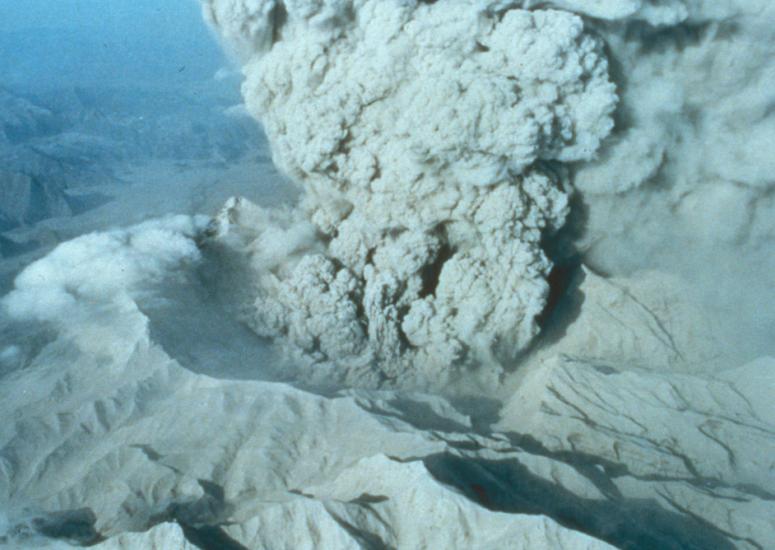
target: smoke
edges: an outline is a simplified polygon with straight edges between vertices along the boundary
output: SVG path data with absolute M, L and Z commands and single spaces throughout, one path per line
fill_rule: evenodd
M 765 2 L 654 1 L 640 0 L 523 2 L 489 1 L 434 2 L 353 0 L 205 0 L 204 15 L 243 64 L 246 107 L 266 128 L 276 164 L 304 188 L 304 199 L 294 219 L 311 221 L 317 233 L 282 262 L 256 263 L 256 300 L 249 321 L 258 333 L 276 338 L 295 359 L 323 368 L 337 363 L 351 379 L 384 384 L 413 375 L 442 381 L 464 368 L 485 365 L 479 372 L 494 376 L 534 342 L 550 290 L 546 280 L 553 265 L 542 246 L 562 251 L 569 243 L 586 264 L 604 274 L 625 278 L 645 269 L 671 274 L 685 299 L 719 319 L 730 356 L 737 361 L 768 352 L 775 315 L 766 299 L 772 293 L 773 171 L 775 65 L 771 49 L 775 9 Z M 255 255 L 275 230 L 262 221 L 241 245 Z M 219 235 L 251 232 L 242 225 L 225 223 Z M 558 233 L 569 214 L 575 231 Z M 221 218 L 239 218 L 233 204 Z
M 201 259 L 194 238 L 203 226 L 203 217 L 177 216 L 143 223 L 130 229 L 88 234 L 60 245 L 48 255 L 27 267 L 15 280 L 15 288 L 0 301 L 0 311 L 16 322 L 35 322 L 55 330 L 64 341 L 71 341 L 81 349 L 95 356 L 122 357 L 133 352 L 130 342 L 147 337 L 147 320 L 138 307 L 138 300 L 153 298 L 154 290 L 164 279 L 173 279 Z M 9 362 L 16 357 L 16 363 L 30 354 L 21 349 L 3 351 Z
M 252 324 L 259 333 L 278 338 L 298 360 L 322 367 L 336 363 L 351 381 L 382 383 L 417 376 L 441 380 L 459 367 L 507 363 L 529 345 L 538 332 L 537 318 L 546 304 L 551 263 L 540 245 L 543 238 L 563 225 L 568 210 L 566 189 L 540 163 L 589 160 L 611 129 L 616 96 L 600 41 L 586 32 L 581 17 L 565 12 L 505 9 L 502 2 L 407 2 L 391 1 L 265 2 L 216 0 L 204 3 L 205 15 L 244 63 L 245 82 L 243 92 L 248 109 L 264 124 L 277 166 L 305 189 L 300 218 L 310 220 L 316 229 L 316 253 L 290 257 L 284 265 L 257 266 L 258 289 Z M 272 227 L 261 225 L 250 251 L 259 251 Z M 224 217 L 239 217 L 232 206 Z
M 775 264 L 775 204 L 772 193 L 775 188 L 775 46 L 775 7 L 769 2 L 694 2 L 673 2 L 679 16 L 668 26 L 653 26 L 637 20 L 591 23 L 603 38 L 621 90 L 616 130 L 596 161 L 575 168 L 575 185 L 585 206 L 586 231 L 579 243 L 589 264 L 611 275 L 626 275 L 642 269 L 656 269 L 680 275 L 708 314 L 723 326 L 723 344 L 736 363 L 774 352 L 772 335 L 775 330 L 775 310 L 771 299 L 775 284 L 772 275 Z

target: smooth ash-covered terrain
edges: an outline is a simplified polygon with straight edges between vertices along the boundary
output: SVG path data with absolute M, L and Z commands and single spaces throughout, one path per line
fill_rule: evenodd
M 769 0 L 202 0 L 204 17 L 242 68 L 244 105 L 266 132 L 275 166 L 293 182 L 301 197 L 292 206 L 234 196 L 214 215 L 172 215 L 69 240 L 23 270 L 1 303 L 0 378 L 0 547 L 22 548 L 293 549 L 397 548 L 652 549 L 769 549 L 775 540 L 775 357 L 775 7 Z

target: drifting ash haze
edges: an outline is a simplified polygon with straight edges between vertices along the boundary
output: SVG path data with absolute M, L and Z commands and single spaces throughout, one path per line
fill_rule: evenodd
M 3 302 L 0 425 L 0 506 L 6 511 L 0 543 L 13 547 L 180 548 L 551 548 L 764 549 L 775 539 L 775 361 L 772 357 L 775 119 L 775 9 L 766 1 L 605 1 L 209 0 L 203 14 L 243 65 L 245 106 L 265 127 L 276 165 L 303 189 L 298 207 L 274 209 L 234 197 L 215 218 L 175 216 L 71 240 L 24 270 Z

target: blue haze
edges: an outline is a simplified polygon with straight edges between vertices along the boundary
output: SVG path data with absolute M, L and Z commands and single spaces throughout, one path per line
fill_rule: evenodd
M 202 20 L 198 3 L 194 0 L 34 0 L 15 1 L 0 2 L 0 72 L 3 86 L 20 87 L 55 87 L 69 84 L 140 83 L 166 84 L 192 82 L 210 77 L 224 63 L 223 54 Z
M 0 4 L 0 294 L 7 289 L 15 272 L 62 241 L 86 232 L 132 223 L 170 213 L 212 213 L 229 195 L 238 194 L 256 199 L 257 183 L 275 175 L 260 127 L 240 109 L 240 75 L 229 63 L 215 37 L 204 22 L 197 0 L 3 0 Z

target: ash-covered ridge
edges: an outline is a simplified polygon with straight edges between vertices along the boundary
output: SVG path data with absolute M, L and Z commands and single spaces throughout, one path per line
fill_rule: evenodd
M 233 198 L 215 219 L 181 216 L 77 238 L 26 269 L 0 304 L 0 396 L 0 528 L 0 548 L 57 548 L 345 548 L 767 549 L 775 535 L 775 409 L 770 310 L 773 207 L 769 147 L 775 140 L 774 7 L 767 0 L 558 0 L 550 2 L 482 2 L 482 17 L 505 22 L 509 13 L 560 8 L 563 21 L 578 21 L 602 42 L 619 98 L 612 135 L 601 142 L 598 158 L 573 162 L 553 156 L 552 147 L 573 149 L 573 142 L 540 143 L 528 169 L 503 159 L 507 179 L 482 185 L 463 178 L 464 166 L 408 156 L 401 161 L 427 175 L 429 216 L 448 216 L 434 200 L 449 191 L 483 201 L 470 218 L 406 227 L 379 240 L 360 267 L 334 244 L 341 235 L 382 234 L 385 218 L 352 217 L 391 192 L 342 178 L 346 165 L 298 164 L 307 146 L 278 159 L 307 191 L 300 209 L 269 209 Z M 365 295 L 371 277 L 436 258 L 418 279 L 422 300 L 438 301 L 443 273 L 455 258 L 506 232 L 527 248 L 539 242 L 566 261 L 550 226 L 563 198 L 571 201 L 563 238 L 578 239 L 581 265 L 559 264 L 551 280 L 564 279 L 534 343 L 513 368 L 483 390 L 472 373 L 431 394 L 417 391 L 431 372 L 440 387 L 453 368 L 402 362 L 421 353 L 405 342 L 387 361 L 378 355 L 391 330 L 408 310 Z M 456 9 L 454 0 L 427 4 L 243 1 L 206 4 L 256 79 L 290 78 L 276 93 L 305 97 L 308 76 L 319 63 L 343 78 L 337 89 L 348 90 L 350 45 L 357 50 L 359 22 L 378 16 L 386 29 L 396 14 L 410 10 L 402 34 L 432 5 Z M 302 47 L 292 65 L 262 63 L 293 31 L 321 46 L 310 65 Z M 316 378 L 334 382 L 340 372 L 352 382 L 406 384 L 408 390 L 315 386 Z M 277 360 L 254 331 L 271 336 L 303 361 L 289 364 Z M 414 219 L 409 192 L 395 199 L 404 209 L 379 211 L 402 221 Z M 329 201 L 346 206 L 327 233 L 321 206 Z M 504 225 L 498 208 L 513 212 L 509 192 L 530 206 Z M 386 119 L 383 130 L 407 152 L 395 122 Z M 559 186 L 548 168 L 567 173 L 573 187 Z M 469 57 L 498 50 L 482 40 Z M 453 22 L 438 12 L 439 39 Z M 340 160 L 354 155 L 345 142 L 334 149 Z M 309 141 L 319 135 L 313 120 L 293 122 L 310 128 Z M 312 94 L 313 100 L 343 109 L 347 106 Z M 502 349 L 494 345 L 494 363 L 502 361 Z M 558 34 L 534 43 L 563 42 Z M 525 229 L 531 207 L 536 225 Z M 726 301 L 706 299 L 710 289 Z M 239 313 L 256 331 L 236 322 Z

